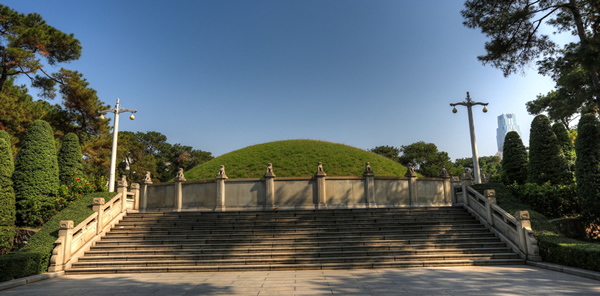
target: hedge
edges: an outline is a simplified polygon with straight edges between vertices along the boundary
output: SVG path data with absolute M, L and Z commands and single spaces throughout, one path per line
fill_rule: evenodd
M 81 147 L 79 141 L 79 139 L 75 133 L 68 133 L 65 137 L 57 156 L 60 184 L 62 185 L 66 185 L 72 182 L 75 177 L 82 177 L 83 167 L 82 160 L 83 162 Z
M 49 260 L 54 247 L 54 243 L 58 237 L 59 223 L 63 220 L 73 220 L 75 226 L 84 220 L 92 214 L 93 198 L 100 197 L 110 200 L 117 193 L 103 193 L 92 193 L 75 202 L 54 216 L 34 235 L 31 238 L 26 246 L 17 252 L 8 254 L 0 257 L 0 281 L 4 281 L 36 274 L 46 272 L 49 265 Z
M 15 197 L 12 180 L 11 178 L 13 173 L 14 167 L 10 144 L 0 132 L 0 255 L 7 253 L 12 249 L 15 233 L 15 222 L 16 218 L 15 201 Z
M 573 177 L 560 145 L 556 136 L 552 130 L 549 119 L 544 115 L 539 115 L 534 118 L 531 124 L 529 146 L 528 183 L 535 183 L 541 185 L 549 181 L 553 184 L 569 184 L 573 183 Z
M 502 170 L 501 177 L 502 181 L 506 184 L 512 184 L 516 182 L 518 184 L 524 184 L 527 180 L 527 172 L 528 158 L 526 149 L 519 135 L 516 131 L 509 131 L 505 137 L 503 148 Z
M 473 185 L 473 188 L 483 194 L 484 189 L 494 189 L 496 193 L 497 204 L 509 213 L 513 214 L 517 210 L 525 210 L 529 211 L 532 226 L 543 261 L 553 263 L 595 271 L 600 271 L 600 243 L 589 242 L 585 241 L 568 238 L 561 234 L 559 230 L 543 215 L 534 210 L 528 205 L 522 202 L 516 197 L 508 191 L 504 185 L 496 183 L 483 184 Z

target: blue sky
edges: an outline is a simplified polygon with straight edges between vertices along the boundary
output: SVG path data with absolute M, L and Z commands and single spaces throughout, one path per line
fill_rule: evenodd
M 467 109 L 460 106 L 456 115 L 448 104 L 465 100 L 467 90 L 475 101 L 489 103 L 487 115 L 481 112 L 481 105 L 473 108 L 480 157 L 497 153 L 496 138 L 497 116 L 503 113 L 515 113 L 522 132 L 523 141 L 528 147 L 530 122 L 534 118 L 526 113 L 525 103 L 554 88 L 551 79 L 538 75 L 533 65 L 526 76 L 516 75 L 504 78 L 500 70 L 480 64 L 475 57 L 484 53 L 485 36 L 478 31 L 464 27 L 460 14 L 464 1 L 433 0 L 415 1 L 354 1 L 350 0 L 308 1 L 53 1 L 9 0 L 2 3 L 22 13 L 37 12 L 51 25 L 64 32 L 73 34 L 81 41 L 83 52 L 80 60 L 60 66 L 82 72 L 103 101 L 113 106 L 119 97 L 123 108 L 139 110 L 134 121 L 120 119 L 120 130 L 139 131 L 156 131 L 166 135 L 170 143 L 179 143 L 219 155 L 251 145 L 285 139 L 314 139 L 341 143 L 364 149 L 385 145 L 398 147 L 420 141 L 434 143 L 454 159 L 471 156 Z

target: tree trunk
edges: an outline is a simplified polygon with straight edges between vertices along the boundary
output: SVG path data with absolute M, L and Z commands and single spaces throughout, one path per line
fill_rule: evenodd
M 581 42 L 581 46 L 585 48 L 590 51 L 593 51 L 593 49 L 589 43 L 586 34 L 581 15 L 580 10 L 575 0 L 569 0 L 569 8 L 572 12 L 574 21 L 576 25 L 579 38 Z M 598 73 L 595 68 L 591 65 L 587 65 L 584 58 L 584 65 L 592 82 L 594 89 L 595 97 L 595 101 L 598 106 L 600 106 L 600 78 Z

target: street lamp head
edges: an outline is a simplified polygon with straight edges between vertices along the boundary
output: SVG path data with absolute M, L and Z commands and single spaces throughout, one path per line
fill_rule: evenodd
M 103 114 L 101 114 L 99 118 L 101 119 L 99 120 L 105 120 L 105 118 Z
M 457 113 L 457 109 L 454 107 L 452 111 L 453 113 Z
M 129 120 L 134 120 L 135 118 L 133 114 L 129 117 L 131 119 Z
M 483 112 L 486 113 L 487 113 L 488 110 L 487 107 L 484 106 Z

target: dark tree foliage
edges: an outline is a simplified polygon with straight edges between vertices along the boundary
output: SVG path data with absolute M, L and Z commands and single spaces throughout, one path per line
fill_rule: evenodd
M 59 170 L 59 179 L 61 185 L 66 185 L 70 183 L 77 176 L 81 176 L 83 168 L 82 160 L 83 160 L 81 149 L 77 135 L 73 133 L 68 133 L 63 140 L 63 142 L 58 154 L 57 158 Z
M 569 168 L 572 174 L 574 174 L 575 168 L 575 152 L 574 147 L 570 138 L 568 132 L 563 123 L 558 122 L 552 125 L 552 130 L 556 136 L 564 156 L 568 164 Z
M 460 176 L 464 171 L 464 167 L 456 168 L 451 161 L 447 153 L 443 151 L 439 151 L 436 145 L 432 143 L 426 143 L 421 141 L 408 145 L 403 145 L 400 149 L 403 154 L 402 154 L 397 162 L 407 167 L 408 163 L 412 163 L 416 171 L 427 177 L 439 177 L 442 164 L 446 169 L 451 176 Z
M 483 156 L 479 158 L 480 171 L 484 173 L 486 177 L 494 177 L 500 175 L 502 171 L 501 159 L 497 156 Z M 459 167 L 468 168 L 473 170 L 473 165 L 472 156 L 467 158 L 460 158 L 455 160 L 454 165 L 455 167 Z
M 39 216 L 53 209 L 53 199 L 56 194 L 60 184 L 58 174 L 59 174 L 55 144 L 51 127 L 47 122 L 40 120 L 36 120 L 31 124 L 23 142 L 23 146 L 18 155 L 13 176 L 14 187 L 15 191 L 17 206 L 17 220 L 19 225 L 40 225 L 44 220 L 40 221 Z
M 549 119 L 543 115 L 537 115 L 532 122 L 530 132 L 529 154 L 528 177 L 528 182 L 541 185 L 548 181 L 552 184 L 571 184 L 573 181 L 571 172 L 569 170 L 568 165 L 556 136 L 552 130 Z
M 0 92 L 5 82 L 10 76 L 25 75 L 32 79 L 34 86 L 42 88 L 43 93 L 54 86 L 56 80 L 45 71 L 42 61 L 51 66 L 78 59 L 81 54 L 80 42 L 71 34 L 66 34 L 47 24 L 39 14 L 31 13 L 26 15 L 17 12 L 4 5 L 0 5 Z M 43 76 L 31 77 L 39 71 L 43 72 Z
M 578 136 L 575 142 L 575 149 L 577 154 L 575 175 L 577 182 L 577 194 L 582 212 L 582 217 L 590 224 L 600 225 L 600 129 L 600 122 L 595 114 L 586 114 L 581 117 L 578 127 Z
M 521 184 L 525 184 L 527 181 L 527 171 L 528 159 L 527 152 L 517 131 L 511 131 L 506 134 L 503 148 L 502 171 L 501 177 L 502 181 L 506 186 L 514 183 Z
M 369 151 L 383 156 L 395 161 L 398 161 L 400 152 L 400 149 L 396 147 L 392 146 L 386 146 L 388 145 L 384 146 L 378 146 L 374 148 L 369 150 Z
M 13 183 L 11 178 L 14 170 L 11 148 L 9 144 L 6 140 L 5 132 L 0 130 L 0 255 L 8 252 L 12 247 L 15 231 L 16 210 L 15 205 L 15 196 L 13 188 Z

